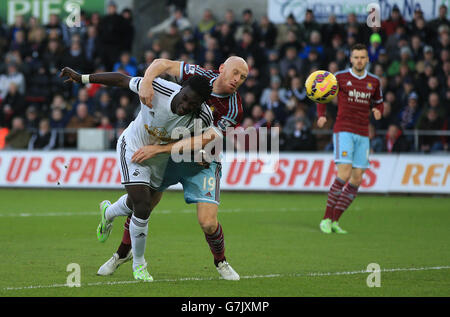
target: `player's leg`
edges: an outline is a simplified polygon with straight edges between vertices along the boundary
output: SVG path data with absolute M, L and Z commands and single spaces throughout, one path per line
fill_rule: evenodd
M 225 241 L 222 227 L 218 220 L 218 206 L 220 202 L 220 190 L 221 164 L 216 162 L 212 162 L 207 169 L 195 163 L 181 163 L 180 167 L 187 170 L 180 175 L 191 175 L 182 177 L 181 182 L 183 186 L 185 201 L 188 203 L 197 203 L 197 213 L 198 221 L 203 232 L 206 240 L 214 258 L 214 263 L 219 273 L 224 279 L 231 280 L 239 280 L 239 276 L 228 263 L 225 256 Z
M 337 166 L 338 173 L 329 190 L 327 200 L 325 214 L 319 226 L 321 231 L 325 233 L 331 233 L 332 231 L 331 227 L 333 215 L 333 211 L 340 196 L 345 183 L 349 180 L 352 172 L 352 162 L 353 150 L 354 148 L 352 134 L 345 132 L 341 132 L 333 134 L 334 156 L 334 160 Z
M 227 261 L 225 255 L 225 241 L 222 227 L 217 218 L 218 210 L 218 205 L 213 203 L 199 202 L 197 204 L 197 211 L 198 221 L 203 232 L 204 232 L 205 238 L 213 255 L 216 268 L 220 275 L 227 280 L 240 280 L 239 276 Z
M 121 242 L 117 250 L 110 259 L 101 266 L 98 275 L 110 275 L 117 269 L 119 265 L 132 258 L 131 247 L 131 240 L 129 228 L 130 227 L 131 215 L 125 221 L 124 226 L 124 230 Z M 171 185 L 178 183 L 181 178 L 180 177 L 178 172 L 179 164 L 174 163 L 170 158 L 161 178 L 163 180 L 157 191 L 153 193 L 150 206 L 150 209 L 153 210 L 159 202 L 162 196 L 163 191 Z M 159 176 L 160 169 L 155 169 L 152 171 L 148 172 L 148 175 L 155 177 Z M 131 207 L 132 203 L 130 196 L 127 193 L 127 200 L 126 204 Z M 147 169 L 143 171 L 141 168 L 139 175 L 145 175 L 147 178 Z
M 132 208 L 131 203 L 127 202 L 128 195 L 126 194 L 120 197 L 117 201 L 112 204 L 109 200 L 105 200 L 100 203 L 101 221 L 97 229 L 97 237 L 100 242 L 105 242 L 108 238 L 112 229 L 114 219 L 118 216 L 131 216 L 132 212 Z
M 125 137 L 126 133 L 125 131 L 118 140 L 116 148 L 117 159 L 121 163 L 119 168 L 121 177 L 121 182 L 123 185 L 132 184 L 149 184 L 150 172 L 150 168 L 141 164 L 133 163 L 131 159 L 133 152 L 127 145 Z M 101 221 L 97 228 L 97 237 L 100 242 L 105 242 L 108 238 L 111 232 L 114 218 L 118 216 L 131 216 L 132 212 L 132 203 L 127 194 L 120 197 L 113 205 L 107 200 L 102 201 L 100 205 Z M 135 173 L 135 171 L 139 171 L 139 173 Z
M 117 253 L 119 259 L 123 259 L 127 258 L 131 253 L 131 257 L 132 257 L 131 248 L 131 240 L 129 232 L 129 226 L 131 219 L 131 215 L 128 215 L 124 223 L 124 226 L 122 240 L 116 252 L 116 255 Z M 132 203 L 130 198 L 126 193 L 127 199 L 127 206 L 132 206 Z M 154 197 L 152 197 L 152 202 L 154 199 Z
M 217 218 L 218 210 L 218 205 L 214 203 L 201 202 L 197 202 L 197 214 L 198 222 L 205 236 L 207 242 L 214 257 L 214 262 L 217 267 L 218 262 L 225 261 L 225 250 L 222 227 L 219 223 Z
M 129 198 L 128 199 L 128 194 L 124 194 L 115 202 L 107 207 L 105 212 L 105 216 L 106 220 L 112 222 L 116 217 L 121 216 L 131 216 L 133 207 L 131 202 Z
M 150 207 L 151 203 L 152 195 L 155 192 L 149 186 L 143 185 L 127 185 L 126 189 L 133 206 L 133 214 L 130 221 L 129 228 L 133 257 L 133 274 L 135 279 L 146 281 L 152 281 L 153 279 L 147 271 L 147 263 L 145 260 L 144 256 L 148 231 L 148 223 L 151 211 Z
M 368 137 L 359 136 L 355 135 L 355 149 L 353 159 L 353 166 L 350 179 L 343 189 L 334 209 L 332 224 L 332 231 L 338 233 L 346 233 L 346 231 L 340 228 L 338 222 L 344 211 L 347 210 L 350 205 L 356 197 L 360 184 L 361 184 L 364 172 L 369 166 L 369 141 Z
M 124 230 L 122 240 L 116 252 L 118 254 L 119 258 L 126 258 L 129 253 L 131 249 L 131 240 L 129 232 L 129 225 L 131 220 L 131 216 L 130 214 L 125 221 L 124 226 Z M 150 208 L 152 211 L 157 205 L 162 197 L 163 192 L 155 192 L 152 196 Z
M 131 243 L 131 239 L 129 229 L 131 219 L 131 215 L 126 218 L 124 225 L 124 230 L 121 242 L 117 250 L 110 259 L 105 262 L 98 270 L 97 275 L 107 276 L 113 274 L 118 268 L 118 267 L 132 259 Z M 155 192 L 152 197 L 151 206 L 151 210 L 153 210 L 159 202 L 162 196 L 162 192 Z M 126 204 L 132 206 L 130 198 L 127 193 L 128 200 L 130 202 Z
M 344 211 L 348 209 L 348 208 L 355 198 L 357 194 L 359 186 L 362 180 L 363 172 L 364 174 L 364 169 L 357 168 L 353 168 L 351 177 L 348 182 L 344 187 L 340 196 L 333 211 L 332 225 L 332 231 L 336 233 L 344 234 L 348 233 L 340 227 L 338 222 L 340 218 Z

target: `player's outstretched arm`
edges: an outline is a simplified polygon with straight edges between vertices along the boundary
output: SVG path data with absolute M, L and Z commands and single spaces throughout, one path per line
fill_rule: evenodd
M 181 63 L 177 61 L 173 61 L 166 59 L 155 59 L 149 66 L 146 71 L 140 87 L 139 94 L 141 102 L 150 107 L 154 92 L 153 91 L 152 83 L 154 79 L 162 74 L 166 73 L 170 75 L 175 77 L 180 75 L 180 69 Z
M 326 116 L 326 104 L 323 104 L 317 103 L 317 107 L 318 119 L 317 124 L 319 128 L 321 128 L 325 125 L 327 121 Z
M 59 75 L 61 78 L 68 77 L 64 82 L 73 82 L 86 84 L 89 83 L 95 83 L 102 84 L 107 86 L 111 86 L 125 88 L 129 88 L 129 82 L 131 77 L 118 72 L 110 72 L 90 74 L 86 75 L 82 75 L 75 71 L 69 67 L 64 67 Z
M 171 143 L 163 145 L 149 145 L 142 147 L 135 152 L 132 157 L 132 162 L 141 163 L 146 160 L 151 158 L 161 153 L 171 153 L 173 150 L 179 152 L 187 149 L 191 150 L 198 150 L 203 148 L 217 137 L 221 137 L 214 128 L 210 128 L 201 134 L 193 137 L 183 139 L 176 142 Z

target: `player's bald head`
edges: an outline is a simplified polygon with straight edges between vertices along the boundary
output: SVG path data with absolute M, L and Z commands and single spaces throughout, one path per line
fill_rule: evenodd
M 220 82 L 221 90 L 226 93 L 234 93 L 239 87 L 246 79 L 249 71 L 248 66 L 246 62 L 243 58 L 236 56 L 230 56 L 224 63 L 220 65 L 219 70 L 220 73 L 218 81 Z
M 225 62 L 224 63 L 224 67 L 228 68 L 227 69 L 236 67 L 242 69 L 240 70 L 245 70 L 245 71 L 248 75 L 248 66 L 246 62 L 242 57 L 236 56 L 232 56 L 228 58 L 227 58 Z

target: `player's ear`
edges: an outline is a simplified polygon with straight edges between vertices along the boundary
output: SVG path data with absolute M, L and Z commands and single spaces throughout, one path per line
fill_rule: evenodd
M 219 72 L 222 73 L 224 69 L 224 64 L 222 63 L 219 67 Z

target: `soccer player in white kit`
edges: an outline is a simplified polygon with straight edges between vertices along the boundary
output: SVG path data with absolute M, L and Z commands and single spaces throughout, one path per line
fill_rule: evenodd
M 204 102 L 210 97 L 211 91 L 209 81 L 200 76 L 195 76 L 190 80 L 186 81 L 182 87 L 172 82 L 157 78 L 153 81 L 153 88 L 155 92 L 151 108 L 141 103 L 141 110 L 136 118 L 121 135 L 117 143 L 117 152 L 119 157 L 121 180 L 124 185 L 128 195 L 123 195 L 115 204 L 122 204 L 134 207 L 129 211 L 133 213 L 130 224 L 130 231 L 133 259 L 133 275 L 136 280 L 153 281 L 152 277 L 148 272 L 144 254 L 148 230 L 148 222 L 154 201 L 159 201 L 161 194 L 155 190 L 161 185 L 167 162 L 170 154 L 159 155 L 140 163 L 136 163 L 132 158 L 134 153 L 144 146 L 152 144 L 165 144 L 176 141 L 185 131 L 193 132 L 196 119 L 201 119 L 203 131 L 213 124 L 213 117 L 210 109 Z M 141 77 L 131 77 L 118 73 L 102 73 L 86 75 L 81 75 L 67 67 L 61 71 L 60 77 L 70 77 L 65 81 L 74 81 L 80 83 L 97 83 L 109 86 L 127 87 L 138 94 Z M 116 215 L 113 213 L 107 216 L 104 211 L 112 204 L 108 201 L 102 201 L 101 206 L 102 219 L 97 230 L 98 240 L 105 241 L 108 237 L 112 228 L 112 221 Z M 172 139 L 172 133 L 177 138 Z

